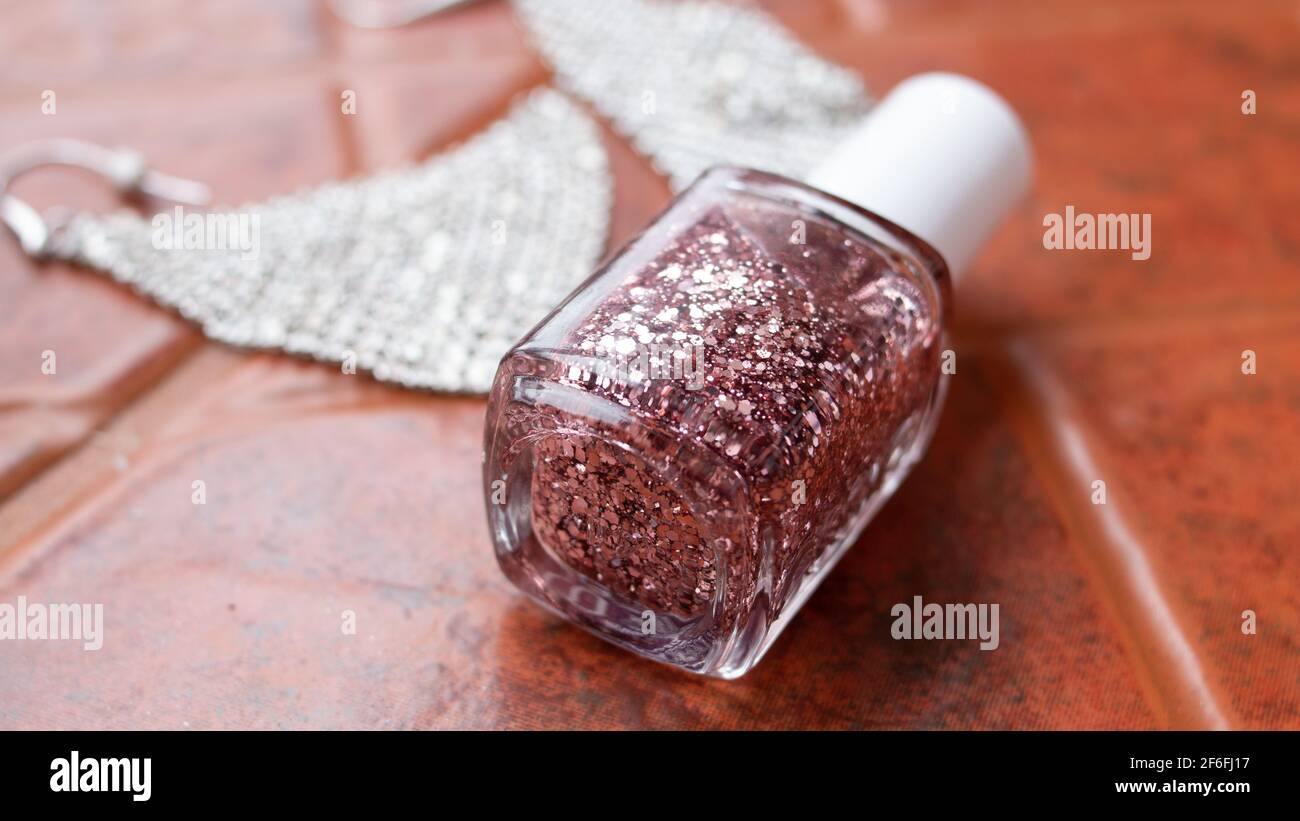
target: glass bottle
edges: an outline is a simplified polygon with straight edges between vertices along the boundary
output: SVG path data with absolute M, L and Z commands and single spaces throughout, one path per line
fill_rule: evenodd
M 805 183 L 755 170 L 719 166 L 705 173 L 511 351 L 499 366 L 487 412 L 484 479 L 489 521 L 500 566 L 516 586 L 559 615 L 629 650 L 694 672 L 731 678 L 752 667 L 925 451 L 942 405 L 944 334 L 951 310 L 950 264 L 965 265 L 1028 185 L 1029 158 L 1023 130 L 1005 102 L 976 82 L 953 75 L 922 75 L 900 85 Z

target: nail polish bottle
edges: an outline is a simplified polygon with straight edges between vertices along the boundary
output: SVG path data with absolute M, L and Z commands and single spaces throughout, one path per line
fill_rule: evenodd
M 961 271 L 1028 186 L 1031 159 L 1024 130 L 1006 102 L 972 79 L 932 73 L 904 81 L 803 183 L 756 170 L 718 166 L 703 175 L 506 355 L 496 376 L 486 415 L 484 483 L 489 522 L 500 567 L 519 589 L 560 616 L 634 653 L 699 673 L 733 679 L 752 667 L 921 456 L 934 428 L 946 385 L 941 369 L 953 271 Z

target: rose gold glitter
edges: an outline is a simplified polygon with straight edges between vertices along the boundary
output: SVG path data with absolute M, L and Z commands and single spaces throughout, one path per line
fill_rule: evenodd
M 886 482 L 896 482 L 924 439 L 938 383 L 942 266 L 928 249 L 908 237 L 902 247 L 874 241 L 798 201 L 803 188 L 757 172 L 714 171 L 674 205 L 655 227 L 595 278 L 600 296 L 565 310 L 545 350 L 565 366 L 551 370 L 553 384 L 619 408 L 664 439 L 555 407 L 506 410 L 505 423 L 532 439 L 531 529 L 554 557 L 630 605 L 685 619 L 712 617 L 713 642 L 740 628 L 761 595 L 770 623 L 814 574 L 830 549 L 841 545 Z M 649 378 L 634 366 L 610 378 L 607 365 L 649 346 L 699 346 L 695 378 Z M 665 480 L 664 470 L 703 473 L 707 488 L 723 474 L 740 478 L 741 496 L 688 489 L 685 479 Z M 793 201 L 754 193 L 739 183 L 780 187 Z M 792 242 L 794 221 L 803 222 L 802 243 Z M 918 258 L 939 273 L 918 268 Z

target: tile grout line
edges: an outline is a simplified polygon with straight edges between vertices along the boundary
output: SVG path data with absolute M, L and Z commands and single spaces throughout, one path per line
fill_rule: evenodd
M 94 431 L 31 476 L 0 503 L 0 578 L 24 552 L 24 545 L 57 525 L 56 520 L 65 513 L 81 507 L 86 498 L 95 494 L 90 487 L 101 477 L 113 475 L 113 466 L 93 458 L 93 449 L 90 445 L 95 433 L 109 432 L 132 426 L 141 414 L 148 414 L 161 395 L 195 368 L 201 368 L 219 349 L 198 339 L 196 344 L 187 348 L 184 356 L 179 358 L 97 424 Z M 50 487 L 59 486 L 58 498 L 50 503 L 33 507 L 31 502 L 42 486 Z M 34 516 L 36 520 L 20 525 L 25 518 Z M 134 456 L 138 449 L 133 449 L 123 455 Z
M 1142 543 L 1130 528 L 1115 498 L 1102 505 L 1091 504 L 1088 491 L 1092 481 L 1103 475 L 1088 448 L 1065 392 L 1023 345 L 1012 343 L 997 359 L 994 377 L 1009 388 L 1010 415 L 1025 444 L 1029 459 L 1041 473 L 1100 588 L 1103 602 L 1118 621 L 1148 694 L 1170 727 L 1177 729 L 1228 729 L 1237 723 L 1186 634 Z
M 97 435 L 113 425 L 114 421 L 124 414 L 193 358 L 203 346 L 202 336 L 182 330 L 184 334 L 173 349 L 164 348 L 154 352 L 140 361 L 140 367 L 130 371 L 116 381 L 115 385 L 122 386 L 122 394 L 117 401 L 105 400 L 100 396 L 70 398 L 64 394 L 55 395 L 53 402 L 41 402 L 31 399 L 22 399 L 29 407 L 36 407 L 45 404 L 54 410 L 73 411 L 96 405 L 104 406 L 107 413 L 78 438 L 37 461 L 25 471 L 18 482 L 0 494 L 0 511 L 11 500 L 26 488 L 91 446 Z

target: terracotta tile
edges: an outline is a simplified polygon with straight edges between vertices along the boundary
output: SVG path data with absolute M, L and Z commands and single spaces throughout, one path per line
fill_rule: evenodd
M 1104 320 L 1115 315 L 1157 315 L 1227 306 L 1300 305 L 1300 281 L 1293 275 L 1300 255 L 1300 224 L 1289 218 L 1300 206 L 1300 87 L 1295 82 L 1295 7 L 1285 2 L 1252 4 L 1251 14 L 1232 14 L 1216 3 L 1181 2 L 1176 21 L 1163 3 L 1065 5 L 1021 2 L 1010 4 L 901 4 L 844 1 L 811 7 L 797 3 L 775 3 L 774 11 L 822 53 L 858 70 L 877 95 L 913 73 L 941 70 L 964 72 L 993 86 L 1017 108 L 1030 131 L 1037 158 L 1037 180 L 1030 200 L 1011 218 L 958 290 L 957 320 L 970 332 Z M 1069 206 L 1093 213 L 1152 213 L 1153 256 L 1140 263 L 1121 251 L 1044 251 L 1042 219 Z M 1256 116 L 1240 113 L 1242 90 L 1255 89 L 1260 103 Z
M 473 135 L 503 114 L 513 100 L 546 80 L 541 67 L 526 54 L 516 54 L 479 66 L 472 72 L 452 64 L 426 64 L 376 67 L 361 66 L 339 70 L 339 88 L 356 92 L 356 113 L 343 119 L 356 140 L 362 167 L 368 170 L 395 166 L 434 154 Z
M 147 2 L 86 3 L 75 0 L 52 0 L 9 11 L 0 34 L 0 53 L 6 54 L 6 71 L 0 78 L 0 87 L 21 90 L 32 102 L 33 111 L 39 111 L 40 91 L 51 88 L 57 94 L 70 87 L 144 79 L 263 72 L 318 56 L 322 47 L 321 30 L 313 0 L 239 0 L 217 3 L 197 3 L 190 0 L 151 0 Z
M 111 283 L 61 268 L 18 275 L 27 281 L 20 285 L 13 277 L 5 277 L 5 321 L 0 324 L 0 372 L 6 376 L 0 387 L 0 498 L 5 497 L 52 460 L 83 441 L 132 396 L 140 392 L 198 344 L 199 335 Z M 0 251 L 0 264 L 13 273 L 29 266 L 8 242 Z M 43 370 L 48 360 L 55 372 Z
M 5 642 L 3 721 L 8 726 L 241 726 L 382 726 L 401 715 L 383 702 L 417 699 L 440 658 L 456 652 L 451 616 L 483 586 L 502 592 L 480 518 L 459 514 L 478 505 L 476 476 L 483 404 L 475 400 L 440 400 L 401 392 L 276 357 L 250 357 L 240 369 L 202 396 L 183 397 L 168 424 L 140 433 L 143 442 L 126 470 L 107 477 L 92 499 L 46 534 L 20 546 L 3 585 L 7 602 L 24 593 L 32 600 L 97 601 L 105 605 L 107 629 L 104 650 L 89 653 L 38 642 Z M 358 635 L 343 636 L 340 613 L 348 608 L 357 612 Z M 46 675 L 80 683 L 39 692 Z M 206 505 L 193 504 L 194 481 L 205 482 Z M 348 682 L 363 682 L 374 698 L 357 699 Z M 462 471 L 431 475 L 430 466 L 457 465 Z
M 1300 564 L 1293 548 L 1300 536 L 1300 494 L 1293 479 L 1300 435 L 1300 317 L 1266 320 L 1218 318 L 1213 322 L 1166 323 L 1155 328 L 1125 327 L 1100 338 L 1094 334 L 1040 342 L 1025 358 L 1025 367 L 1062 387 L 1068 404 L 1052 416 L 1052 428 L 1076 423 L 1101 475 L 1079 478 L 1076 501 L 1086 508 L 1093 479 L 1106 481 L 1107 507 L 1117 511 L 1153 568 L 1155 581 L 1205 668 L 1208 680 L 1225 694 L 1225 707 L 1240 725 L 1259 728 L 1296 727 L 1300 722 L 1300 605 L 1295 586 Z M 1244 610 L 1256 611 L 1258 634 L 1246 635 L 1242 631 Z M 1243 375 L 1243 349 L 1257 354 L 1257 373 Z

